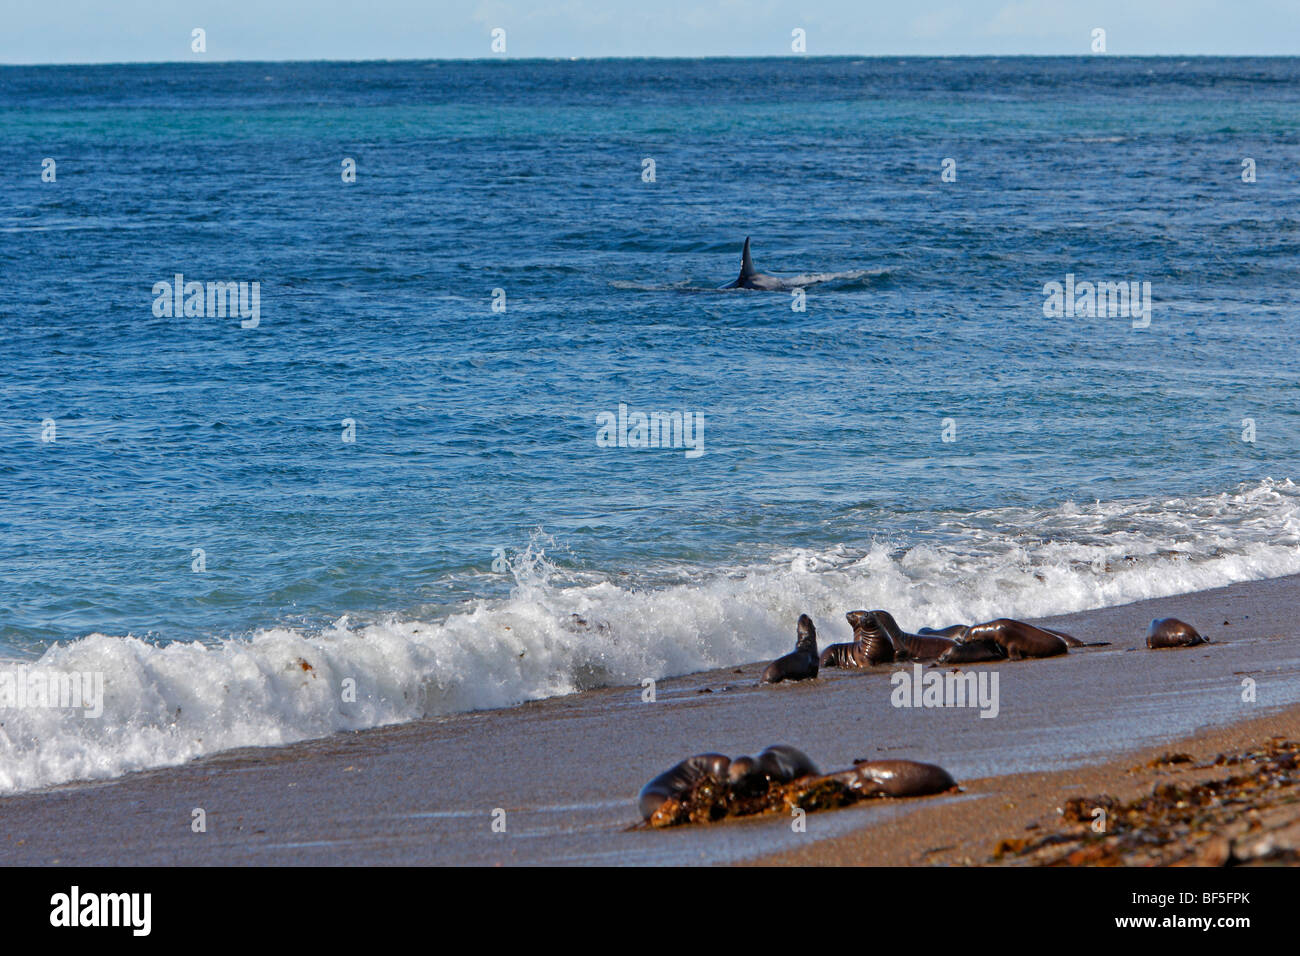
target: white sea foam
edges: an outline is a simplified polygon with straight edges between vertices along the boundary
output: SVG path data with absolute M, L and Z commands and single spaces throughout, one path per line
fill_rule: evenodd
M 697 571 L 679 569 L 678 582 L 637 589 L 603 581 L 561 581 L 542 555 L 530 550 L 515 560 L 516 585 L 509 599 L 482 602 L 439 620 L 389 620 L 360 627 L 343 618 L 321 633 L 280 627 L 213 645 L 177 643 L 159 647 L 132 637 L 91 636 L 51 648 L 35 663 L 0 663 L 0 670 L 22 674 L 31 669 L 104 674 L 103 716 L 53 708 L 0 708 L 0 793 L 183 763 L 199 755 L 241 746 L 275 745 L 355 729 L 474 709 L 495 708 L 599 686 L 625 684 L 767 659 L 790 648 L 797 614 L 811 613 L 824 641 L 847 640 L 846 609 L 884 607 L 909 628 L 1007 616 L 1031 618 L 1300 572 L 1300 486 L 1268 480 L 1206 497 L 1063 505 L 1048 511 L 1009 509 L 935 516 L 921 542 L 877 541 L 868 547 L 784 551 L 748 567 Z M 355 700 L 344 699 L 346 680 L 355 681 Z

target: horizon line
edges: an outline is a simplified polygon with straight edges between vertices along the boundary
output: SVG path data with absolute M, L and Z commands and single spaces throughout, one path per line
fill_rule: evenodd
M 948 54 L 928 53 L 910 54 L 872 53 L 868 54 L 767 54 L 645 55 L 587 56 L 561 55 L 524 57 L 503 55 L 464 57 L 374 57 L 352 59 L 321 57 L 273 59 L 210 58 L 205 55 L 173 60 L 112 60 L 69 62 L 36 62 L 0 61 L 0 68 L 196 65 L 259 64 L 275 64 L 464 63 L 505 62 L 525 63 L 602 61 L 697 60 L 915 60 L 1088 59 L 1279 59 L 1300 59 L 1300 54 L 1288 53 L 1144 53 L 1127 54 L 1111 53 L 958 53 Z

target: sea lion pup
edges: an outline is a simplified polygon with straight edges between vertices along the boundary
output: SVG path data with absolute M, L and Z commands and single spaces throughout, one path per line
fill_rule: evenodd
M 865 795 L 880 795 L 892 797 L 907 797 L 922 796 L 945 792 L 957 788 L 957 783 L 944 769 L 936 765 L 906 760 L 857 761 L 852 769 L 829 775 Z
M 957 644 L 953 639 L 935 634 L 913 634 L 903 631 L 891 614 L 883 610 L 875 610 L 870 613 L 879 629 L 887 636 L 894 648 L 896 660 L 908 659 L 922 661 L 935 660 Z
M 639 808 L 643 818 L 648 820 L 666 800 L 682 796 L 703 780 L 712 780 L 719 783 L 729 781 L 732 761 L 724 755 L 713 753 L 704 753 L 687 758 L 649 781 L 641 790 L 638 797 Z M 748 757 L 740 759 L 748 761 L 752 767 L 753 761 Z
M 819 669 L 819 659 L 815 628 L 811 619 L 805 614 L 798 619 L 796 647 L 794 651 L 777 659 L 768 665 L 762 675 L 762 682 L 767 683 L 776 683 L 786 680 L 802 680 L 816 677 Z
M 1172 618 L 1153 619 L 1146 634 L 1146 646 L 1151 649 L 1158 649 L 1194 646 L 1210 642 L 1192 626 L 1180 620 Z

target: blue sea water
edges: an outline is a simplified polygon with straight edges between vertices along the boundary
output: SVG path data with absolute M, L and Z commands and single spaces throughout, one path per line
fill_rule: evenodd
M 823 614 L 831 637 L 849 606 L 899 607 L 917 625 L 994 613 L 1048 613 L 1300 570 L 1300 354 L 1300 59 L 771 59 L 192 64 L 0 68 L 0 659 L 107 673 L 108 713 L 101 726 L 47 714 L 13 718 L 0 742 L 0 790 L 116 773 L 240 744 L 265 743 L 758 659 L 786 645 L 800 609 Z M 704 452 L 599 446 L 597 416 L 620 406 L 702 415 Z M 1153 309 L 1144 329 L 1125 317 L 1045 317 L 1045 283 L 1078 280 L 1150 282 Z M 154 284 L 186 280 L 259 282 L 260 320 L 155 315 Z M 802 313 L 789 292 L 716 291 L 735 277 L 746 235 L 760 270 L 797 278 L 808 296 Z M 350 675 L 363 689 L 355 706 L 322 689 Z

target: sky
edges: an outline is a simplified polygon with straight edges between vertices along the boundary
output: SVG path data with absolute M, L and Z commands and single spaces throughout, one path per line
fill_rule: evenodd
M 808 55 L 1080 55 L 1092 53 L 1094 29 L 1104 29 L 1106 53 L 1118 55 L 1300 55 L 1300 0 L 806 0 L 320 0 L 0 0 L 0 64 L 215 60 L 400 59 L 653 56 L 792 56 L 792 30 L 803 30 Z M 206 51 L 198 54 L 191 49 L 194 29 L 205 30 Z M 504 30 L 505 54 L 492 50 L 492 30 Z

